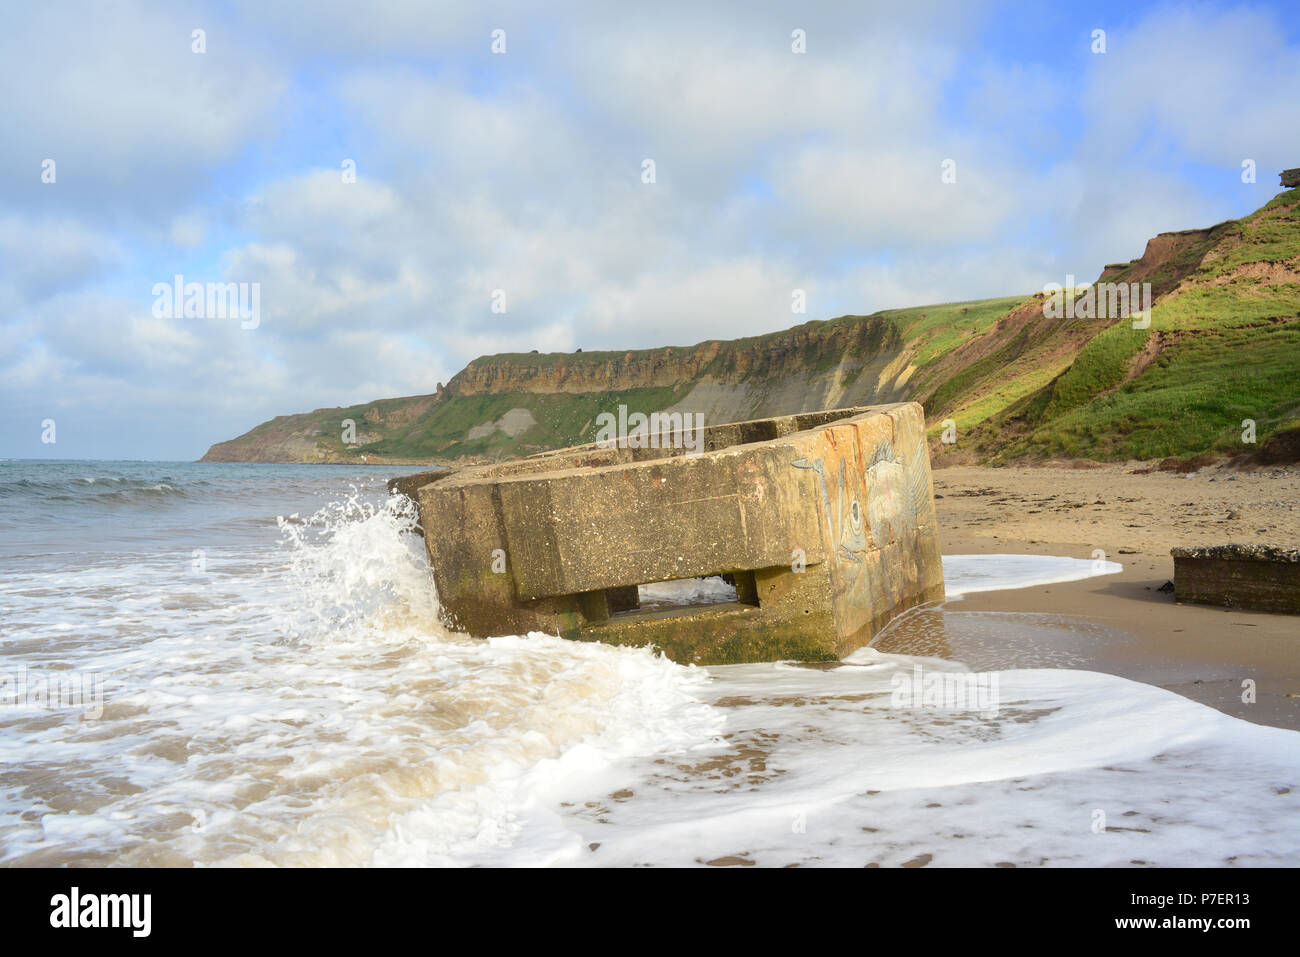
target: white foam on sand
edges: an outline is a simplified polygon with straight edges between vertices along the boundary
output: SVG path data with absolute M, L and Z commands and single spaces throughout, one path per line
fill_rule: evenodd
M 973 592 L 1024 588 L 1080 580 L 1101 575 L 1116 574 L 1123 571 L 1122 564 L 1102 559 L 1089 560 L 1066 557 L 1013 554 L 989 554 L 985 555 L 946 555 L 942 558 L 945 580 L 945 594 L 950 598 Z
M 1231 866 L 1300 864 L 1300 835 L 1292 823 L 1300 805 L 1300 733 L 1244 722 L 1162 689 L 1110 675 L 1076 670 L 1009 670 L 975 675 L 959 662 L 880 653 L 868 647 L 831 668 L 779 663 L 708 668 L 710 681 L 697 693 L 723 720 L 721 735 L 670 751 L 608 762 L 573 752 L 530 773 L 510 842 L 461 849 L 438 863 L 621 866 L 647 865 L 784 866 Z M 951 594 L 1043 584 L 1118 572 L 1120 565 L 1056 557 L 991 555 L 945 558 Z M 900 693 L 933 675 L 980 685 L 982 697 L 952 700 Z M 386 863 L 428 862 L 415 844 L 390 845 Z
M 1077 864 L 1296 864 L 1300 736 L 1245 723 L 1156 688 L 1088 671 L 996 671 L 997 708 L 962 711 L 897 700 L 898 682 L 923 672 L 963 676 L 962 664 L 863 650 L 839 666 L 808 667 L 779 663 L 703 669 L 678 666 L 650 652 L 536 635 L 477 640 L 437 627 L 437 606 L 410 504 L 391 498 L 381 507 L 350 500 L 282 526 L 283 546 L 260 553 L 238 543 L 207 548 L 205 573 L 192 571 L 190 553 L 124 558 L 15 573 L 0 583 L 9 631 L 0 647 L 0 666 L 98 673 L 105 679 L 102 716 L 15 707 L 0 710 L 0 864 L 206 865 L 792 863 Z M 984 556 L 948 566 L 956 588 L 1078 572 L 1076 560 L 1033 557 L 1030 566 Z
M 1167 691 L 1105 674 L 1052 670 L 997 672 L 997 714 L 899 704 L 896 692 L 919 665 L 945 672 L 962 666 L 864 650 L 830 671 L 779 663 L 713 668 L 707 701 L 727 714 L 722 745 L 680 758 L 631 760 L 593 780 L 563 782 L 549 789 L 550 806 L 533 821 L 541 829 L 580 834 L 584 852 L 543 856 L 529 844 L 530 862 L 601 865 L 696 864 L 943 866 L 1136 865 L 1184 866 L 1293 865 L 1300 863 L 1295 817 L 1300 808 L 1300 734 L 1237 720 Z

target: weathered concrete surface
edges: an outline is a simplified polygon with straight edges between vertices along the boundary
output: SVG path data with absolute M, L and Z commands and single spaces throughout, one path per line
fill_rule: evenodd
M 702 455 L 687 455 L 683 448 L 578 447 L 500 464 L 411 477 L 400 489 L 416 498 L 438 594 L 449 624 L 480 637 L 540 630 L 576 639 L 658 647 L 673 660 L 705 664 L 783 659 L 832 660 L 863 646 L 891 618 L 914 604 L 943 597 L 943 580 L 922 409 L 915 402 L 804 414 L 707 428 Z M 735 577 L 737 602 L 653 612 L 637 610 L 635 585 L 722 574 Z
M 1220 605 L 1225 607 L 1295 614 L 1300 614 L 1300 549 L 1258 545 L 1222 545 L 1196 548 L 1178 547 L 1171 550 L 1175 565 L 1175 596 L 1178 601 Z

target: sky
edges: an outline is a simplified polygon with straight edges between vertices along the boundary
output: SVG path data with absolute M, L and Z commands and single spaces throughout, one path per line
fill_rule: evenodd
M 1278 192 L 1278 171 L 1300 165 L 1300 25 L 1289 3 L 1027 5 L 963 0 L 898 3 L 606 2 L 491 3 L 341 2 L 53 2 L 5 5 L 0 56 L 0 457 L 188 460 L 274 416 L 432 391 L 478 355 L 511 352 L 641 348 L 762 334 L 806 321 L 904 306 L 1031 293 L 1052 282 L 1093 281 L 1104 264 L 1138 257 L 1154 233 L 1208 225 L 1251 212 Z M 159 290 L 177 277 L 201 285 L 245 282 L 258 307 L 243 320 L 206 309 L 169 316 Z

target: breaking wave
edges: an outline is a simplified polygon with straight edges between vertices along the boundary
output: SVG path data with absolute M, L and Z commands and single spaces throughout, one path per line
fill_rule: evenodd
M 298 522 L 280 522 L 281 540 L 239 575 L 189 574 L 153 561 L 63 572 L 64 614 L 20 629 L 26 669 L 69 661 L 105 677 L 102 716 L 0 711 L 0 736 L 9 768 L 0 791 L 0 861 L 10 864 L 363 864 L 419 857 L 423 863 L 458 863 L 511 841 L 538 782 L 585 772 L 629 755 L 685 750 L 713 740 L 720 718 L 694 695 L 706 676 L 643 651 L 572 642 L 540 634 L 482 641 L 446 632 L 438 623 L 437 604 L 408 499 L 375 500 L 355 492 Z M 21 577 L 6 583 L 0 602 L 15 608 L 40 599 L 44 582 Z M 216 572 L 224 557 L 216 550 L 208 559 Z
M 164 510 L 142 500 L 109 519 L 56 503 L 50 523 L 0 554 L 0 676 L 94 674 L 104 679 L 100 714 L 21 703 L 0 711 L 0 865 L 34 865 L 895 864 L 1295 864 L 1300 771 L 1296 733 L 1249 724 L 1149 685 L 1088 671 L 1011 667 L 978 675 L 1002 696 L 993 709 L 936 711 L 898 706 L 893 693 L 916 669 L 969 676 L 963 663 L 864 649 L 842 663 L 812 667 L 775 663 L 703 669 L 679 666 L 649 652 L 534 634 L 479 640 L 444 629 L 413 508 L 371 475 L 339 495 L 341 471 L 209 466 L 125 469 L 106 489 L 138 492 L 162 484 L 191 491 L 210 481 L 226 505 L 199 494 L 192 511 Z M 1068 561 L 986 556 L 946 561 L 951 593 L 1111 570 Z M 724 596 L 721 581 L 649 591 L 664 601 Z M 1003 619 L 953 614 L 949 630 Z M 1063 619 L 1034 638 L 1041 646 L 1072 625 Z M 25 510 L 0 505 L 3 521 L 30 522 Z

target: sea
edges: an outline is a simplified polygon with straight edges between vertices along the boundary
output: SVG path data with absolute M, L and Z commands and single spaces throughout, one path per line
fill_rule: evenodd
M 1300 732 L 1247 723 L 1154 685 L 1088 669 L 1073 649 L 1098 637 L 1069 619 L 960 612 L 961 594 L 1111 573 L 1106 563 L 1037 556 L 944 556 L 949 599 L 900 617 L 882 637 L 935 632 L 959 653 L 916 655 L 882 651 L 908 642 L 877 641 L 838 664 L 782 662 L 702 668 L 677 665 L 651 652 L 530 634 L 479 640 L 444 628 L 412 503 L 386 494 L 386 478 L 413 470 L 395 467 L 0 460 L 0 863 L 9 866 L 473 866 L 1240 866 L 1300 864 Z M 712 586 L 658 587 L 657 601 L 698 601 Z

